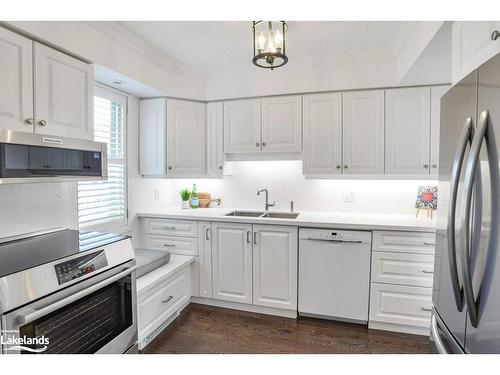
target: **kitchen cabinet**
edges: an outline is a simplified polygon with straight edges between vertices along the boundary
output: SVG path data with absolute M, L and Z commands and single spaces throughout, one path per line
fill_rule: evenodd
M 167 175 L 178 177 L 186 176 L 201 175 L 206 174 L 206 107 L 204 103 L 184 100 L 167 99 Z
M 228 301 L 247 303 L 252 304 L 252 224 L 224 223 L 212 223 L 212 235 L 213 235 L 212 248 L 213 298 Z
M 94 83 L 92 66 L 51 48 L 35 42 L 34 47 L 35 85 L 35 129 L 36 133 L 93 140 L 93 87 Z
M 278 97 L 270 97 L 262 99 L 262 152 L 302 152 L 302 135 L 301 100 L 301 96 L 280 96 Z
M 224 144 L 223 128 L 224 126 L 223 117 L 224 111 L 222 102 L 207 103 L 207 168 L 208 176 L 213 178 L 216 177 L 222 177 L 225 163 Z
M 368 90 L 366 91 L 357 91 L 347 92 L 343 94 L 343 108 L 342 112 L 343 116 L 342 126 L 343 132 L 343 159 L 342 168 L 343 174 L 363 174 L 382 175 L 384 172 L 384 90 Z
M 58 136 L 93 140 L 93 69 L 91 65 L 51 48 L 36 42 L 0 27 L 0 77 L 2 84 L 0 88 L 0 128 L 10 130 L 29 132 Z
M 451 87 L 447 85 L 445 86 L 437 86 L 431 87 L 431 120 L 430 139 L 430 174 L 434 176 L 438 176 L 439 166 L 439 149 L 440 127 L 440 116 L 441 98 L 444 93 Z
M 500 51 L 500 37 L 493 41 L 491 35 L 495 30 L 500 32 L 500 22 L 496 21 L 455 21 L 452 25 L 452 82 L 456 83 L 481 65 Z
M 224 149 L 225 153 L 253 153 L 261 151 L 261 103 L 260 99 L 246 99 L 244 100 L 224 101 Z
M 430 87 L 418 87 L 414 88 L 386 89 L 386 118 L 385 151 L 385 173 L 389 175 L 428 175 L 430 166 Z
M 140 100 L 140 173 L 144 176 L 164 176 L 166 172 L 166 99 L 162 98 L 157 98 L 153 99 Z
M 0 27 L 0 108 L 0 128 L 9 130 L 22 131 L 32 133 L 33 129 L 34 108 L 33 107 L 33 83 L 32 60 L 32 41 L 8 30 Z
M 199 229 L 198 237 L 199 241 L 199 297 L 212 298 L 213 295 L 212 290 L 212 230 L 210 222 L 200 222 L 198 227 Z
M 304 142 L 303 159 L 303 174 L 340 174 L 342 170 L 342 93 L 328 93 L 326 94 L 316 94 L 303 96 L 303 138 Z
M 298 248 L 297 239 L 298 231 L 296 227 L 265 225 L 253 225 L 253 303 L 256 305 L 296 310 L 297 306 L 297 268 Z

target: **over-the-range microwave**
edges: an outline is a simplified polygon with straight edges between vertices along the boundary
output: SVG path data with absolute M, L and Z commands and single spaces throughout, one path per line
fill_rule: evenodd
M 107 144 L 88 140 L 19 132 L 8 130 L 0 130 L 0 184 L 68 181 L 89 180 L 100 180 L 107 179 Z

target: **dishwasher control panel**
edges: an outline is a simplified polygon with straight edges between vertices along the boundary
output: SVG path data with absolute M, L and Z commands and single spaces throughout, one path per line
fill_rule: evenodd
M 371 232 L 365 231 L 336 230 L 332 229 L 318 229 L 300 228 L 299 233 L 299 238 L 305 240 L 320 240 L 329 241 L 346 242 L 363 243 L 367 243 L 371 242 Z

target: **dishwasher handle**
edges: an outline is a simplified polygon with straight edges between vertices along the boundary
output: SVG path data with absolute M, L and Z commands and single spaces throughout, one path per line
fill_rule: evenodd
M 330 239 L 326 239 L 309 237 L 305 239 L 308 240 L 325 242 L 340 243 L 352 243 L 356 244 L 363 243 L 363 241 L 359 240 L 342 240 Z

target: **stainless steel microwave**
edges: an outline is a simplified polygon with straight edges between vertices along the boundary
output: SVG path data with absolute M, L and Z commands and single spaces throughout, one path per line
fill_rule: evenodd
M 98 180 L 107 179 L 107 144 L 88 140 L 19 132 L 8 130 L 0 130 L 0 184 L 17 183 L 52 182 L 86 180 Z

